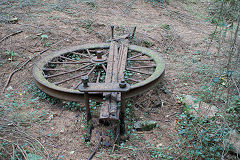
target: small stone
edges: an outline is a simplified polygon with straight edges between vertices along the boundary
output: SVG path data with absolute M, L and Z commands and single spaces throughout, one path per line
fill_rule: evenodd
M 215 116 L 218 111 L 218 108 L 216 106 L 208 104 L 202 101 L 200 101 L 196 98 L 190 95 L 184 95 L 183 98 L 182 103 L 185 105 L 184 110 L 185 113 L 190 114 L 196 116 L 202 117 L 206 117 L 211 118 Z
M 79 116 L 79 114 L 77 114 L 76 113 L 75 118 L 78 118 Z
M 75 151 L 71 151 L 71 152 L 68 153 L 70 154 L 74 154 Z
M 18 22 L 18 18 L 13 18 L 9 20 L 9 22 L 14 24 Z
M 150 121 L 138 121 L 134 124 L 134 128 L 138 131 L 149 131 L 156 127 L 157 126 L 157 122 L 155 121 L 148 120 Z
M 60 131 L 60 133 L 63 133 L 64 132 L 64 128 L 63 127 Z
M 234 152 L 239 155 L 240 153 L 240 134 L 238 134 L 236 130 L 233 130 L 229 132 L 229 136 L 227 140 L 230 145 L 231 143 L 231 145 L 230 149 Z
M 10 85 L 7 89 L 8 91 L 13 90 L 13 87 L 11 86 Z
M 164 145 L 161 143 L 160 143 L 156 146 L 159 148 L 160 148 Z
M 55 115 L 51 115 L 47 118 L 50 120 L 52 120 L 54 116 Z
M 111 143 L 109 141 L 105 141 L 107 142 L 104 142 L 104 146 L 109 147 L 111 146 Z

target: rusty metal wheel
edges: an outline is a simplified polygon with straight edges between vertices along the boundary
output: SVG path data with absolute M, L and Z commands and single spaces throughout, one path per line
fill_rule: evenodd
M 47 56 L 43 58 L 34 65 L 33 71 L 33 75 L 36 81 L 37 86 L 42 90 L 51 96 L 65 100 L 74 101 L 83 101 L 83 93 L 78 91 L 77 88 L 81 82 L 81 76 L 88 75 L 90 83 L 104 83 L 106 73 L 107 69 L 107 62 L 110 45 L 110 43 L 101 43 L 97 44 L 90 44 L 77 46 L 69 48 L 52 53 Z M 128 50 L 127 57 L 127 62 L 124 74 L 125 80 L 131 85 L 131 89 L 126 93 L 126 97 L 130 97 L 142 93 L 156 85 L 161 79 L 164 73 L 165 67 L 165 63 L 161 56 L 156 52 L 146 48 L 134 45 L 129 45 Z M 99 93 L 90 94 L 91 98 L 101 98 L 103 94 Z

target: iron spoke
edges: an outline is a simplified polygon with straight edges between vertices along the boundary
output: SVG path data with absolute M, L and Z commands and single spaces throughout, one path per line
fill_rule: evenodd
M 86 58 L 90 58 L 88 59 L 92 58 L 82 53 L 72 52 L 70 53 L 76 54 L 82 56 Z
M 97 78 L 96 83 L 99 83 L 100 78 L 101 74 L 101 71 L 98 71 L 98 75 Z
M 151 68 L 156 67 L 156 65 L 153 65 L 149 66 L 142 66 L 134 67 L 130 67 L 130 69 L 138 69 L 147 68 Z
M 73 89 L 77 89 L 77 88 L 82 82 L 81 80 L 78 84 L 73 87 Z
M 140 71 L 133 69 L 130 68 L 126 68 L 127 70 L 135 72 L 144 74 L 149 75 L 151 75 L 151 73 L 147 73 L 147 72 Z
M 63 58 L 67 60 L 69 60 L 74 62 L 78 62 L 77 61 L 67 57 L 61 56 L 58 57 Z
M 50 78 L 62 75 L 70 73 L 81 70 L 93 64 L 91 63 L 92 64 L 88 64 L 76 69 L 68 71 L 63 73 L 59 73 L 54 75 L 51 75 L 47 76 L 46 74 L 45 78 Z
M 88 53 L 89 57 L 92 57 L 91 53 L 90 53 L 89 49 L 86 49 L 87 53 Z
M 128 80 L 139 83 L 140 82 L 142 81 L 131 78 L 127 78 L 127 80 Z
M 96 65 L 94 65 L 91 69 L 87 75 L 88 76 L 93 72 L 96 67 Z
M 152 61 L 154 59 L 150 58 L 148 59 L 128 59 L 126 60 L 133 61 Z
M 139 57 L 143 55 L 142 53 L 139 54 L 128 58 L 127 60 L 129 60 L 133 58 Z
M 59 71 L 68 72 L 64 69 L 60 69 L 62 68 L 59 69 L 51 68 L 42 68 L 42 70 L 47 71 Z
M 105 72 L 107 72 L 107 68 L 103 65 L 105 64 L 101 64 L 101 65 Z
M 82 76 L 86 75 L 86 73 L 84 73 L 79 75 L 66 79 L 59 82 L 56 82 L 53 84 L 57 85 L 71 80 Z
M 50 64 L 78 64 L 87 63 L 91 63 L 90 61 L 86 61 L 78 62 L 80 61 L 76 62 L 47 62 Z

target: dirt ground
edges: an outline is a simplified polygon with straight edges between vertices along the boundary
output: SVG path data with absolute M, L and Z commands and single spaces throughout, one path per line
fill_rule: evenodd
M 85 143 L 83 139 L 85 125 L 85 117 L 83 111 L 74 111 L 62 107 L 64 103 L 51 104 L 48 100 L 34 99 L 33 92 L 31 87 L 34 81 L 32 74 L 32 68 L 33 64 L 43 57 L 52 53 L 52 51 L 72 46 L 89 43 L 104 42 L 110 38 L 110 25 L 118 26 L 119 35 L 122 31 L 127 31 L 136 26 L 136 44 L 147 47 L 158 52 L 164 59 L 166 63 L 165 76 L 161 85 L 141 95 L 135 97 L 129 101 L 130 107 L 129 116 L 126 121 L 128 127 L 130 126 L 124 140 L 120 144 L 114 152 L 113 146 L 108 147 L 102 146 L 98 151 L 93 159 L 154 159 L 151 155 L 150 151 L 155 147 L 167 147 L 175 140 L 176 128 L 176 116 L 182 112 L 182 105 L 178 102 L 177 97 L 182 94 L 194 94 L 200 82 L 198 75 L 194 70 L 198 69 L 203 65 L 209 63 L 212 59 L 206 59 L 197 53 L 203 52 L 206 46 L 205 42 L 209 35 L 215 28 L 203 18 L 207 16 L 204 10 L 205 3 L 200 1 L 190 1 L 186 3 L 179 1 L 171 1 L 163 6 L 154 6 L 150 3 L 146 3 L 142 0 L 135 1 L 129 0 L 103 0 L 89 1 L 73 4 L 73 2 L 66 2 L 51 0 L 42 4 L 28 5 L 27 1 L 25 6 L 15 2 L 8 2 L 0 4 L 2 9 L 0 20 L 0 39 L 17 31 L 23 31 L 0 41 L 0 89 L 6 88 L 5 92 L 2 92 L 0 102 L 4 109 L 14 107 L 18 108 L 10 112 L 8 118 L 13 118 L 17 119 L 26 118 L 21 123 L 25 131 L 39 140 L 48 151 L 51 159 L 61 159 L 65 160 L 87 159 L 97 144 L 97 130 L 93 131 L 93 138 L 89 143 Z M 140 120 L 154 120 L 158 122 L 158 127 L 150 131 L 146 131 L 142 132 L 132 131 L 132 127 L 133 121 Z M 23 68 L 15 73 L 10 79 L 10 83 L 6 86 L 9 75 L 26 61 L 32 58 L 43 51 L 48 48 L 49 49 L 39 56 L 33 59 Z M 41 39 L 41 35 L 48 35 L 46 46 Z M 16 17 L 18 21 L 6 21 Z M 192 59 L 198 62 L 199 63 L 192 63 Z M 19 107 L 20 104 L 25 107 Z

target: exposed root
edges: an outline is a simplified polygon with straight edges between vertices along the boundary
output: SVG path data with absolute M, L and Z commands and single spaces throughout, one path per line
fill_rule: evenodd
M 6 36 L 0 40 L 0 43 L 6 39 L 10 37 L 18 34 L 24 32 L 20 30 L 21 31 L 17 31 L 13 33 Z

